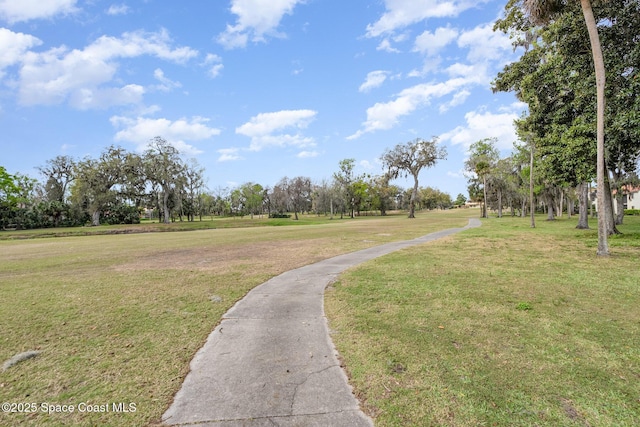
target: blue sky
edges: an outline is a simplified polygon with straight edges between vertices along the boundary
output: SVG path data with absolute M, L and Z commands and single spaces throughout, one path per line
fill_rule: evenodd
M 436 187 L 455 196 L 468 191 L 462 171 L 468 145 L 480 139 L 495 136 L 506 156 L 516 138 L 512 124 L 525 108 L 510 94 L 492 94 L 489 83 L 506 64 L 518 58 L 506 36 L 492 31 L 493 22 L 501 15 L 505 1 L 433 0 L 217 0 L 180 2 L 164 0 L 125 1 L 79 0 L 0 0 L 0 163 L 11 173 L 19 172 L 39 178 L 36 168 L 58 155 L 98 157 L 112 143 L 140 153 L 152 137 L 161 136 L 176 146 L 186 158 L 195 158 L 206 171 L 208 187 L 212 190 L 252 182 L 272 186 L 283 177 L 307 176 L 316 182 L 331 178 L 341 159 L 355 158 L 358 173 L 381 174 L 379 158 L 387 148 L 419 138 L 437 136 L 448 152 L 448 159 L 421 173 L 419 185 Z M 408 180 L 396 183 L 408 187 Z

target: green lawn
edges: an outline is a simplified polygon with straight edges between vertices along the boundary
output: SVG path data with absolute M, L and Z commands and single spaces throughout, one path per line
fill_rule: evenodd
M 625 218 L 624 235 L 612 238 L 612 258 L 595 258 L 596 232 L 574 230 L 574 221 L 538 222 L 538 228 L 531 230 L 527 218 L 486 219 L 480 228 L 375 260 L 347 273 L 326 296 L 326 309 L 336 341 L 365 410 L 376 417 L 376 425 L 621 426 L 640 425 L 640 300 L 638 296 L 640 247 L 640 218 Z M 330 221 L 322 217 L 306 217 L 297 225 L 269 226 L 260 219 L 228 219 L 244 227 L 168 233 L 115 234 L 0 241 L 0 363 L 21 351 L 39 350 L 43 353 L 0 374 L 0 402 L 105 405 L 135 403 L 135 413 L 95 412 L 54 413 L 0 414 L 0 425 L 108 425 L 137 426 L 157 423 L 183 381 L 191 360 L 223 313 L 251 288 L 281 272 L 328 257 L 391 241 L 413 238 L 440 229 L 463 226 L 477 210 L 422 213 L 414 222 L 401 215 Z
M 158 422 L 182 383 L 191 359 L 218 322 L 222 314 L 253 287 L 284 271 L 336 255 L 391 241 L 414 238 L 439 229 L 464 226 L 468 221 L 466 217 L 475 211 L 421 213 L 416 220 L 409 220 L 403 215 L 331 221 L 323 217 L 306 217 L 299 222 L 280 220 L 281 226 L 262 226 L 267 220 L 234 218 L 215 223 L 228 225 L 214 229 L 167 233 L 124 233 L 129 227 L 104 227 L 66 230 L 79 233 L 99 231 L 98 235 L 29 239 L 17 232 L 0 233 L 2 237 L 14 236 L 0 242 L 0 362 L 27 350 L 40 350 L 41 354 L 0 373 L 0 402 L 35 403 L 39 409 L 31 414 L 0 413 L 0 425 L 25 426 L 87 425 L 140 426 Z M 125 413 L 105 412 L 41 413 L 42 403 L 53 405 L 105 405 L 134 403 L 136 411 Z M 177 223 L 159 227 L 166 230 L 190 225 Z M 59 230 L 37 230 L 30 232 L 39 236 Z M 233 222 L 245 228 L 228 228 Z
M 595 220 L 591 225 L 594 230 L 575 230 L 575 219 L 549 222 L 539 217 L 536 230 L 529 228 L 529 219 L 509 218 L 483 220 L 482 227 L 416 248 L 405 250 L 367 263 L 344 274 L 324 298 L 331 328 L 337 332 L 332 336 L 345 363 L 356 392 L 379 426 L 640 426 L 640 218 L 625 217 L 626 225 L 619 227 L 625 235 L 611 238 L 613 257 L 596 258 L 597 234 Z

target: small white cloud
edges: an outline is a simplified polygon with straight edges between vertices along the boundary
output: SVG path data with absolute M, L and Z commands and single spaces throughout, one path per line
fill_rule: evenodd
M 370 161 L 366 160 L 361 160 L 359 163 L 359 165 L 362 169 L 367 170 L 372 170 L 376 168 L 374 166 Z
M 298 146 L 302 147 L 315 145 L 313 138 L 305 137 L 301 135 L 299 131 L 307 127 L 310 122 L 315 118 L 317 112 L 312 110 L 283 110 L 278 112 L 262 113 L 252 117 L 250 121 L 236 128 L 236 133 L 247 136 L 251 138 L 251 143 L 249 149 L 253 151 L 259 151 L 268 146 Z M 282 132 L 291 128 L 296 129 L 298 132 L 294 134 L 286 133 Z
M 384 0 L 386 8 L 385 12 L 378 21 L 367 26 L 367 37 L 377 37 L 383 34 L 393 33 L 397 30 L 430 18 L 434 18 L 453 17 L 465 10 L 476 5 L 478 2 L 439 0 Z
M 435 56 L 444 48 L 458 37 L 458 31 L 447 27 L 442 27 L 437 29 L 432 33 L 428 31 L 424 32 L 416 38 L 413 50 L 427 55 L 428 56 Z
M 224 67 L 224 65 L 222 64 L 216 64 L 210 68 L 208 73 L 209 77 L 214 78 L 218 77 L 222 71 Z
M 221 63 L 222 59 L 219 55 L 207 53 L 204 63 L 202 65 L 209 68 L 208 74 L 210 78 L 215 78 L 219 76 L 225 66 Z
M 442 70 L 440 66 L 442 61 L 441 57 L 437 56 L 433 56 L 431 57 L 427 57 L 424 61 L 422 69 L 418 70 L 413 70 L 407 74 L 410 77 L 423 77 L 433 72 L 438 72 Z
M 76 7 L 77 0 L 8 0 L 0 0 L 0 19 L 4 20 L 12 24 L 17 22 L 21 22 L 36 19 L 47 19 L 59 15 L 73 14 L 79 10 Z
M 453 97 L 449 102 L 442 104 L 439 108 L 440 113 L 443 113 L 449 110 L 451 108 L 463 104 L 468 97 L 472 94 L 466 89 L 455 93 Z
M 244 159 L 238 154 L 239 149 L 237 148 L 227 148 L 223 149 L 220 149 L 216 151 L 221 154 L 217 161 L 220 162 L 224 162 L 240 160 Z
M 391 46 L 391 42 L 387 39 L 383 39 L 377 47 L 376 49 L 380 51 L 385 51 L 391 53 L 398 53 L 401 51 Z
M 283 16 L 287 14 L 292 14 L 295 6 L 299 3 L 303 3 L 305 0 L 275 0 L 271 1 L 257 0 L 231 0 L 232 4 L 230 9 L 233 14 L 237 15 L 237 20 L 235 25 L 227 25 L 226 30 L 218 36 L 217 41 L 227 49 L 241 48 L 246 46 L 249 41 L 256 42 L 265 42 L 266 36 L 279 37 L 283 36 L 276 31 Z
M 479 111 L 472 111 L 465 114 L 466 126 L 459 126 L 452 130 L 441 135 L 440 138 L 441 142 L 448 141 L 454 145 L 462 145 L 466 150 L 472 144 L 477 141 L 486 138 L 494 137 L 498 139 L 497 147 L 501 149 L 510 149 L 518 138 L 514 126 L 514 121 L 520 117 L 521 111 L 513 110 L 510 112 L 494 113 L 481 110 Z
M 373 71 L 368 73 L 365 81 L 359 88 L 359 92 L 367 92 L 374 88 L 381 86 L 387 78 L 389 71 L 376 70 L 378 71 Z
M 125 141 L 130 142 L 136 145 L 138 150 L 141 151 L 145 149 L 151 139 L 157 136 L 163 137 L 182 152 L 189 154 L 198 154 L 202 152 L 185 141 L 193 141 L 204 140 L 220 134 L 220 130 L 207 126 L 209 119 L 201 117 L 194 117 L 190 119 L 184 118 L 174 121 L 164 118 L 155 119 L 142 117 L 132 118 L 121 116 L 113 116 L 110 120 L 113 126 L 120 129 L 116 134 L 114 139 L 117 141 Z
M 467 31 L 461 33 L 457 43 L 459 47 L 468 48 L 469 52 L 467 56 L 468 60 L 474 63 L 479 62 L 497 61 L 505 58 L 505 54 L 513 52 L 512 42 L 508 35 L 498 31 L 493 31 L 493 24 L 485 24 L 478 26 L 471 30 Z
M 397 95 L 395 100 L 384 103 L 377 103 L 367 110 L 367 119 L 363 124 L 363 128 L 347 138 L 351 140 L 356 139 L 366 133 L 382 130 L 390 129 L 398 124 L 401 117 L 411 113 L 421 106 L 428 105 L 433 98 L 438 98 L 446 95 L 459 89 L 468 83 L 465 79 L 452 79 L 446 82 L 433 84 L 422 84 L 411 87 L 404 90 Z
M 68 95 L 68 102 L 72 107 L 80 110 L 97 109 L 105 109 L 112 106 L 119 105 L 126 105 L 141 104 L 145 89 L 139 85 L 132 84 L 119 88 L 79 88 Z
M 317 157 L 320 153 L 317 151 L 302 151 L 296 155 L 299 158 L 312 158 Z
M 160 82 L 160 84 L 153 87 L 155 89 L 164 92 L 169 92 L 173 89 L 182 87 L 182 84 L 179 82 L 175 82 L 171 80 L 165 76 L 163 70 L 158 68 L 154 72 L 154 78 Z
M 130 12 L 130 9 L 127 5 L 123 4 L 117 5 L 113 4 L 115 5 L 111 5 L 107 11 L 107 14 L 113 16 L 120 15 L 124 15 Z

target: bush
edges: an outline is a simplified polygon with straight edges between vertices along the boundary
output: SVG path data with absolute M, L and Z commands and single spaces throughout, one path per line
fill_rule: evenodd
M 291 214 L 277 213 L 272 213 L 270 216 L 270 218 L 291 218 Z
M 108 211 L 104 213 L 102 220 L 106 223 L 110 225 L 125 224 L 140 224 L 140 213 L 135 206 L 131 206 L 120 204 L 111 207 Z
M 624 215 L 635 216 L 640 216 L 640 209 L 625 209 L 624 211 Z

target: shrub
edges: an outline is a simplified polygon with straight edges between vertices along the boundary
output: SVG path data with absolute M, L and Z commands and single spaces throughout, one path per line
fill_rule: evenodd
M 277 213 L 272 213 L 270 216 L 270 218 L 291 218 L 291 214 Z
M 135 206 L 130 206 L 123 204 L 119 204 L 121 205 L 116 205 L 110 208 L 110 210 L 106 211 L 103 216 L 103 222 L 111 225 L 124 224 L 140 224 L 140 213 Z

